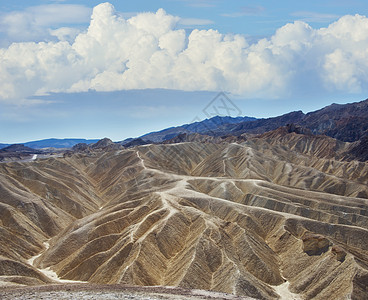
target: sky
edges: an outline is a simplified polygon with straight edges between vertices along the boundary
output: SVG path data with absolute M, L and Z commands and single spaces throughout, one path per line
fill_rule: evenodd
M 205 119 L 211 116 L 205 108 L 212 104 L 216 112 L 225 102 L 233 108 L 228 114 L 262 117 L 270 117 L 297 110 L 312 111 L 333 103 L 355 102 L 368 98 L 368 4 L 363 0 L 292 1 L 193 0 L 77 1 L 58 0 L 52 1 L 0 1 L 0 143 L 18 143 L 48 138 L 110 138 L 117 141 L 173 126 Z

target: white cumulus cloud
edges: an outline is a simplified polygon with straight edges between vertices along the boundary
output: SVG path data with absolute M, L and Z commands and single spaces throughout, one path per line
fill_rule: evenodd
M 190 91 L 197 90 L 223 90 L 246 97 L 276 97 L 297 96 L 310 89 L 314 89 L 318 92 L 363 92 L 368 90 L 368 18 L 358 15 L 353 16 L 347 15 L 325 28 L 313 29 L 307 23 L 300 21 L 288 24 L 278 29 L 272 37 L 263 39 L 250 45 L 243 35 L 222 34 L 215 30 L 193 30 L 188 36 L 183 29 L 177 29 L 181 19 L 166 13 L 162 8 L 155 13 L 142 13 L 128 19 L 123 18 L 121 14 L 117 14 L 111 4 L 104 3 L 94 7 L 88 30 L 79 34 L 70 27 L 63 27 L 52 30 L 51 34 L 58 37 L 59 42 L 32 42 L 14 43 L 8 47 L 0 49 L 0 100 L 14 102 L 35 95 L 40 95 L 52 92 L 75 92 L 92 90 L 105 91 L 154 88 L 177 89 Z

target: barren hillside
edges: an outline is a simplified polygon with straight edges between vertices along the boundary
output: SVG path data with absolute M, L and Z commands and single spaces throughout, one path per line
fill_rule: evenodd
M 344 160 L 344 154 L 354 145 L 329 138 L 292 133 L 273 135 L 256 137 L 240 144 L 192 142 L 162 145 L 146 145 L 128 149 L 78 153 L 58 158 L 0 164 L 0 276 L 1 284 L 39 285 L 60 282 L 80 281 L 98 284 L 123 284 L 143 286 L 172 286 L 190 289 L 208 290 L 262 299 L 344 299 L 368 299 L 368 163 Z

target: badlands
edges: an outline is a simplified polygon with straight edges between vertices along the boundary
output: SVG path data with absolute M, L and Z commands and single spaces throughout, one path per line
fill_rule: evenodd
M 20 298 L 47 291 L 76 293 L 85 288 L 100 287 L 100 293 L 111 287 L 115 292 L 118 286 L 127 293 L 142 299 L 166 299 L 167 290 L 181 291 L 178 298 L 265 299 L 368 299 L 368 163 L 351 159 L 345 155 L 354 145 L 323 136 L 277 131 L 252 137 L 240 142 L 185 142 L 173 144 L 150 144 L 124 149 L 97 149 L 92 151 L 69 153 L 63 156 L 0 164 L 0 296 L 4 299 Z M 148 290 L 151 296 L 142 296 L 138 286 Z M 138 289 L 133 293 L 128 286 Z

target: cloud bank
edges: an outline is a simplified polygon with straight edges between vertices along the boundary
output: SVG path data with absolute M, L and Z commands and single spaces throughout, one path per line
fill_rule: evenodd
M 61 40 L 54 42 L 33 42 L 13 43 L 9 47 L 0 49 L 0 100 L 12 102 L 23 101 L 27 97 L 55 92 L 106 91 L 153 88 L 176 89 L 191 91 L 199 90 L 226 91 L 245 97 L 277 98 L 297 96 L 313 89 L 318 93 L 335 92 L 359 93 L 368 91 L 368 18 L 358 15 L 347 15 L 325 28 L 313 29 L 306 23 L 298 21 L 286 25 L 278 29 L 272 37 L 249 44 L 243 35 L 222 34 L 214 30 L 193 30 L 188 36 L 183 29 L 177 29 L 180 18 L 168 14 L 161 8 L 155 13 L 143 13 L 127 19 L 116 13 L 113 6 L 107 2 L 94 7 L 89 27 L 85 32 L 78 34 L 72 42 L 65 41 L 64 36 L 70 34 L 69 29 L 59 28 L 52 33 Z

